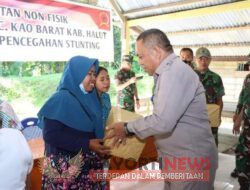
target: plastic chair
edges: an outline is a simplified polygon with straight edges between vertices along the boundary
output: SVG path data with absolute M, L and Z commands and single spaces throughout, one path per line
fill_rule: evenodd
M 38 122 L 38 118 L 34 117 L 28 117 L 30 118 L 26 118 L 21 121 L 21 123 L 23 127 L 22 132 L 26 139 L 28 141 L 35 138 L 41 138 L 42 136 L 42 130 L 37 126 Z
M 42 138 L 42 128 L 41 130 L 38 126 L 38 118 L 34 117 L 30 117 L 22 120 L 21 123 L 23 126 L 22 132 L 27 140 L 27 141 L 31 141 L 29 142 L 30 144 L 33 140 L 32 139 L 40 140 L 36 138 Z M 30 189 L 35 190 L 41 189 L 42 176 L 41 169 L 41 163 L 43 163 L 44 162 L 40 160 L 43 158 L 36 158 L 38 159 L 34 159 L 34 161 L 33 168 L 30 174 Z M 35 150 L 38 151 L 37 146 Z M 35 158 L 34 153 L 33 154 L 33 158 Z

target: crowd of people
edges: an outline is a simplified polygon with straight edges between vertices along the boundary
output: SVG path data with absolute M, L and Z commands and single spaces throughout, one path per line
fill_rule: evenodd
M 158 152 L 158 157 L 170 160 L 177 158 L 208 158 L 209 167 L 205 169 L 209 176 L 208 181 L 165 181 L 165 190 L 210 190 L 214 189 L 215 174 L 218 167 L 218 126 L 211 126 L 208 117 L 207 104 L 215 104 L 219 106 L 221 116 L 225 91 L 221 77 L 209 69 L 212 58 L 209 48 L 203 47 L 198 48 L 195 53 L 195 63 L 193 50 L 186 47 L 180 50 L 180 56 L 176 55 L 166 34 L 157 29 L 150 29 L 141 33 L 136 40 L 136 53 L 139 59 L 139 63 L 146 73 L 154 78 L 154 84 L 152 96 L 153 111 L 151 115 L 129 122 L 118 122 L 106 127 L 106 123 L 111 109 L 110 98 L 108 92 L 110 85 L 110 77 L 107 69 L 99 65 L 99 60 L 82 56 L 74 56 L 68 61 L 56 90 L 44 104 L 38 113 L 39 125 L 43 132 L 43 139 L 45 143 L 45 151 L 42 176 L 42 189 L 110 189 L 107 181 L 96 181 L 91 178 L 91 172 L 102 171 L 111 153 L 112 147 L 104 146 L 104 139 L 113 138 L 113 145 L 119 148 L 121 143 L 125 144 L 128 137 L 135 136 L 141 139 L 153 136 Z M 0 178 L 0 189 L 24 189 L 26 177 L 31 170 L 33 161 L 31 152 L 26 141 L 19 130 L 21 125 L 15 114 L 4 114 L 0 111 L 0 158 L 7 161 L 0 163 L 0 172 L 4 177 Z M 236 169 L 241 190 L 249 190 L 250 178 L 249 130 L 250 124 L 250 73 L 245 79 L 235 114 L 234 119 L 233 133 L 238 134 L 243 120 L 243 125 L 236 151 Z M 117 103 L 121 109 L 133 112 L 140 107 L 140 101 L 136 84 L 137 78 L 131 68 L 133 58 L 126 54 L 122 60 L 121 67 L 115 76 L 118 94 Z M 14 172 L 9 176 L 2 173 L 11 168 L 19 168 L 18 172 Z M 17 154 L 20 158 L 16 165 L 11 165 Z M 7 160 L 2 157 L 3 153 L 10 154 Z M 108 136 L 105 136 L 105 130 L 111 130 Z M 4 106 L 4 101 L 0 101 L 0 106 Z M 19 182 L 14 184 L 13 179 Z

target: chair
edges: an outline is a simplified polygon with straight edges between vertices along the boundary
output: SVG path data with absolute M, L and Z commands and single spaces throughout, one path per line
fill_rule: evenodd
M 43 158 L 41 158 L 41 150 L 43 155 L 44 151 L 44 146 L 42 138 L 42 131 L 38 126 L 38 118 L 34 117 L 30 117 L 22 120 L 21 123 L 23 126 L 22 132 L 27 140 L 32 151 L 34 162 L 32 171 L 31 171 L 29 180 L 30 185 L 30 189 L 35 190 L 40 190 L 42 185 L 42 178 L 41 167 L 41 163 L 43 163 Z M 39 156 L 38 158 L 36 157 Z
M 39 138 L 42 137 L 42 130 L 37 126 L 38 122 L 38 118 L 34 117 L 28 117 L 30 118 L 26 118 L 21 121 L 21 123 L 23 127 L 22 132 L 26 139 L 28 141 L 35 138 Z

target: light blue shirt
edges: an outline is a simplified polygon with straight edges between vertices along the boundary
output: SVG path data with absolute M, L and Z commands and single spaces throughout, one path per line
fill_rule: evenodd
M 198 75 L 194 72 L 190 66 L 186 65 L 173 53 L 172 53 L 162 61 L 160 65 L 156 70 L 155 75 L 159 75 L 155 85 L 154 95 L 153 114 L 149 116 L 128 123 L 128 129 L 142 139 L 150 136 L 154 136 L 159 156 L 182 157 L 208 157 L 211 164 L 211 168 L 217 168 L 218 155 L 213 136 L 212 135 L 207 112 L 207 108 L 204 89 L 201 83 L 200 83 Z

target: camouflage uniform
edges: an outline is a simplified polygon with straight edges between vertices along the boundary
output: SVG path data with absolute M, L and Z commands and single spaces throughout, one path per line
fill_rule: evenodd
M 196 64 L 193 62 L 191 62 L 190 67 L 194 70 L 198 69 L 197 68 Z
M 250 74 L 248 74 L 245 79 L 244 81 L 242 90 L 240 94 L 238 103 L 236 111 L 237 116 L 241 111 L 243 108 L 243 125 L 241 133 L 239 139 L 238 144 L 235 151 L 236 155 L 236 167 L 239 173 L 238 176 L 238 180 L 240 184 L 241 188 L 241 190 L 247 189 L 248 190 L 249 189 L 250 179 Z
M 204 73 L 199 73 L 199 76 L 202 83 L 205 89 L 206 98 L 207 104 L 215 104 L 218 98 L 219 98 L 225 95 L 225 93 L 223 83 L 221 77 L 217 74 L 209 70 L 208 70 Z M 212 127 L 211 129 L 215 139 L 216 144 L 218 147 L 218 127 Z
M 126 110 L 129 111 L 134 112 L 135 110 L 135 103 L 134 98 L 136 91 L 136 86 L 134 82 L 133 84 L 131 84 L 125 88 L 118 92 L 118 101 L 121 108 Z M 135 73 L 133 71 L 124 69 L 122 69 L 116 73 L 118 74 L 114 77 L 119 81 L 118 84 L 123 84 L 129 80 L 130 78 L 135 77 Z

